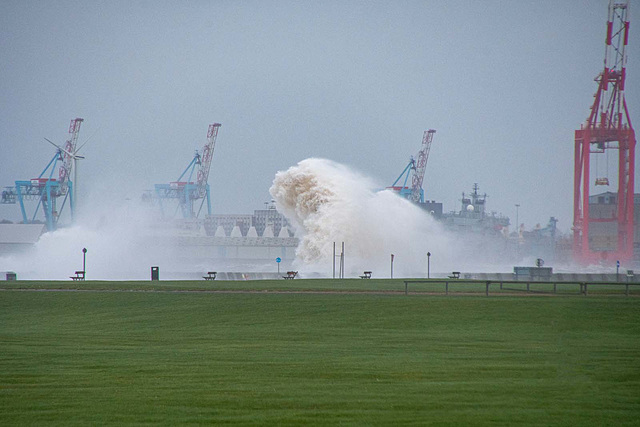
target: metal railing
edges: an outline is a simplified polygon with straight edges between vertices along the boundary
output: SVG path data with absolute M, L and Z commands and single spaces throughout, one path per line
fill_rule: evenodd
M 500 291 L 513 291 L 521 293 L 535 293 L 558 294 L 558 285 L 571 285 L 578 286 L 579 294 L 587 296 L 589 286 L 626 288 L 624 289 L 625 296 L 629 296 L 630 287 L 636 286 L 640 286 L 640 283 L 634 282 L 598 282 L 574 281 L 570 282 L 536 281 L 508 281 L 504 280 L 498 281 L 491 280 L 441 279 L 432 279 L 430 280 L 404 280 L 405 288 L 405 295 L 409 295 L 409 283 L 426 283 L 434 285 L 440 284 L 444 284 L 444 291 L 445 295 L 449 295 L 450 291 L 450 284 L 455 284 L 456 287 L 465 286 L 477 288 L 480 285 L 484 285 L 484 292 L 486 296 L 490 296 L 490 289 L 492 285 L 499 286 Z M 546 291 L 538 286 L 535 287 L 538 289 L 532 289 L 532 285 L 553 285 L 553 291 Z M 526 289 L 505 288 L 504 285 L 526 285 Z

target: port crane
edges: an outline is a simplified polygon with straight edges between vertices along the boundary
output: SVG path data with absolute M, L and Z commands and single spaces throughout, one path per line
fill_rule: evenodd
M 404 169 L 400 175 L 388 189 L 395 191 L 401 196 L 415 203 L 424 203 L 424 198 L 423 181 L 430 150 L 434 135 L 436 131 L 432 129 L 424 131 L 421 148 L 418 153 L 416 159 L 412 156 Z M 411 178 L 411 187 L 406 186 Z M 398 184 L 402 181 L 402 184 Z
M 635 152 L 636 140 L 625 98 L 626 52 L 629 36 L 629 2 L 615 2 L 611 0 L 609 4 L 605 43 L 605 54 L 604 69 L 595 79 L 598 85 L 587 121 L 575 133 L 573 251 L 575 260 L 584 263 L 602 262 L 606 259 L 624 261 L 633 259 L 634 223 L 634 194 Z M 589 209 L 590 173 L 590 156 L 609 152 L 611 150 L 618 150 L 618 186 L 616 200 L 617 204 L 615 216 L 611 218 L 591 218 Z M 590 248 L 589 239 L 590 224 L 597 222 L 608 222 L 617 228 L 617 241 L 615 250 L 604 251 Z M 595 185 L 609 185 L 608 177 L 596 177 Z
M 208 182 L 209 173 L 214 151 L 220 123 L 209 124 L 207 135 L 207 141 L 202 149 L 201 153 L 197 151 L 191 161 L 176 181 L 171 182 L 168 184 L 155 184 L 155 194 L 161 210 L 162 216 L 165 217 L 163 201 L 170 200 L 176 200 L 178 204 L 178 208 L 182 211 L 183 218 L 188 219 L 194 219 L 198 217 L 206 200 L 207 204 L 208 214 L 211 215 L 210 189 Z M 199 199 L 203 199 L 197 212 L 194 211 L 194 202 Z M 193 180 L 195 172 L 195 182 Z
M 54 155 L 38 177 L 27 180 L 15 180 L 15 187 L 5 187 L 0 202 L 4 204 L 14 204 L 19 203 L 24 224 L 35 223 L 41 207 L 45 218 L 45 223 L 49 232 L 55 230 L 60 216 L 68 199 L 71 217 L 73 220 L 75 205 L 74 182 L 69 179 L 74 167 L 75 161 L 79 158 L 76 147 L 83 118 L 71 119 L 69 130 L 69 137 L 63 148 L 55 144 L 57 149 Z M 37 201 L 32 213 L 27 211 L 31 204 L 24 203 L 28 201 Z M 58 198 L 63 199 L 58 210 Z

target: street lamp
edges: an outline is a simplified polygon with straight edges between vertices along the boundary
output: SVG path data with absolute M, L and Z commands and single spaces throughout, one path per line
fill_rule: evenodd
M 427 253 L 428 261 L 428 270 L 427 275 L 429 279 L 430 277 L 430 259 L 431 253 L 429 252 Z
M 520 204 L 515 204 L 516 210 L 516 256 L 518 259 L 519 255 L 519 246 L 520 240 L 519 227 L 519 210 Z
M 393 266 L 394 258 L 394 254 L 391 254 L 391 279 L 393 279 Z
M 83 273 L 86 280 L 86 257 L 87 249 L 85 248 L 82 249 L 83 255 Z

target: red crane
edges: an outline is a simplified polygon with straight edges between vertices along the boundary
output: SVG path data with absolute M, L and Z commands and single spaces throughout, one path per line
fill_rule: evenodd
M 573 240 L 574 260 L 584 263 L 595 263 L 608 260 L 627 261 L 633 259 L 634 222 L 634 193 L 635 149 L 636 141 L 624 95 L 626 68 L 626 57 L 625 50 L 628 43 L 629 22 L 628 17 L 628 1 L 624 3 L 609 2 L 604 69 L 595 79 L 598 85 L 588 118 L 579 130 L 575 131 L 574 207 Z M 590 170 L 590 156 L 604 153 L 608 150 L 618 150 L 618 187 L 616 199 L 617 204 L 615 214 L 610 218 L 591 218 L 589 208 Z M 617 242 L 614 250 L 606 250 L 590 247 L 590 223 L 607 222 L 617 224 Z M 608 184 L 608 179 L 596 177 L 596 185 Z

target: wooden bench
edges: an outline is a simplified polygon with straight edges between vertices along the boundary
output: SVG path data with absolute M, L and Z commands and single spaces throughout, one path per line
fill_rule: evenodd
M 215 280 L 217 275 L 217 272 L 207 272 L 207 276 L 203 276 L 204 279 L 207 280 Z
M 70 276 L 71 279 L 75 281 L 81 280 L 82 281 L 86 280 L 85 279 L 85 271 L 75 271 L 75 276 Z
M 371 278 L 372 272 L 370 271 L 364 271 L 362 276 L 359 277 L 362 279 L 369 279 Z
M 460 272 L 455 271 L 451 273 L 453 274 L 447 277 L 450 277 L 448 278 L 455 279 L 459 279 L 460 277 Z
M 297 276 L 298 272 L 296 271 L 288 271 L 286 276 L 281 276 L 285 279 L 293 279 Z

